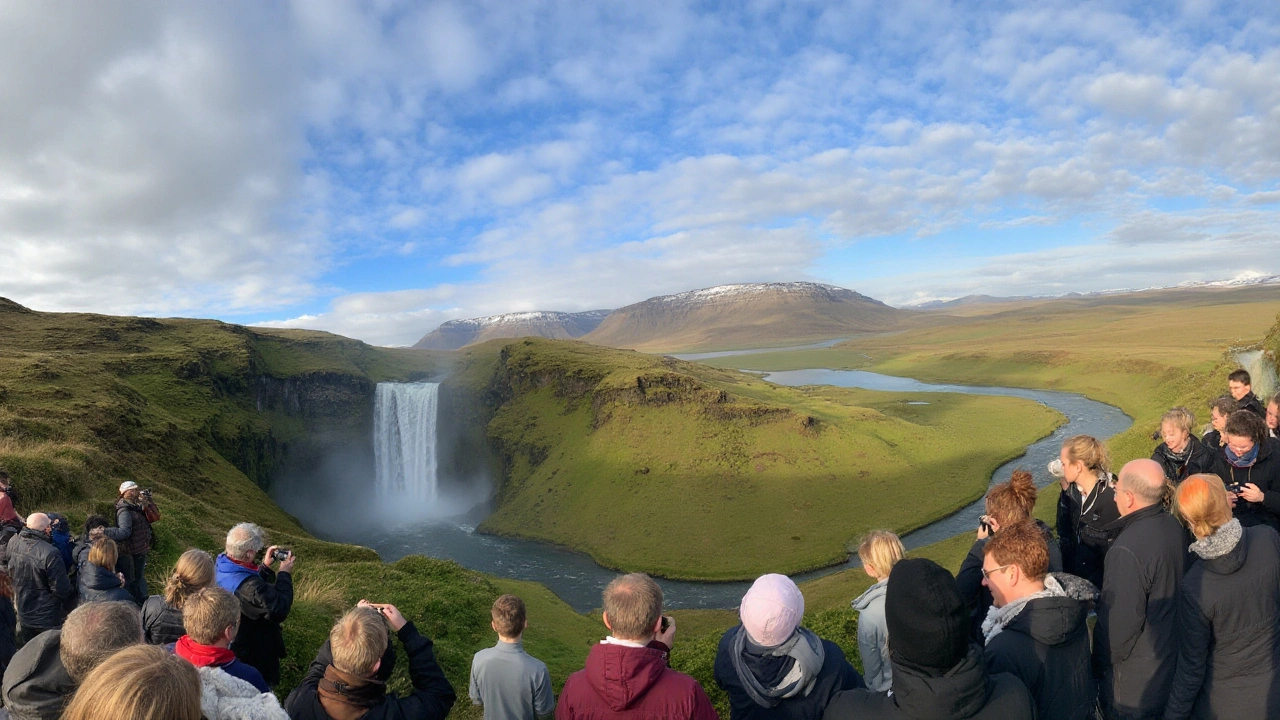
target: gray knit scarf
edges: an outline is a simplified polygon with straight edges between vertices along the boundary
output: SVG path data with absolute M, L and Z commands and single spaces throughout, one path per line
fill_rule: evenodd
M 1087 580 L 1065 573 L 1052 573 L 1045 576 L 1043 590 L 1011 602 L 1000 608 L 992 606 L 982 624 L 984 643 L 988 643 L 1002 631 L 1025 607 L 1027 603 L 1038 598 L 1051 597 L 1067 597 L 1084 602 L 1095 602 L 1099 596 L 1099 590 Z
M 749 639 L 744 627 L 739 626 L 738 631 L 733 641 L 732 658 L 734 669 L 746 692 L 756 704 L 764 708 L 774 708 L 784 699 L 799 696 L 807 696 L 814 686 L 824 661 L 825 653 L 821 640 L 808 629 L 798 628 L 787 641 L 776 647 L 763 649 L 758 654 L 768 657 L 793 657 L 795 661 L 790 671 L 773 687 L 764 687 L 746 665 L 743 658 Z M 751 642 L 753 651 L 762 649 Z
M 1189 549 L 1204 560 L 1211 560 L 1222 556 L 1234 549 L 1242 537 L 1243 529 L 1238 519 L 1234 518 L 1209 535 L 1189 545 Z

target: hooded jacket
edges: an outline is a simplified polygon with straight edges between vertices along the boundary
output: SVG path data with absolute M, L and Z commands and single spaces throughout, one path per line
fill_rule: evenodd
M 8 542 L 8 569 L 14 591 L 18 622 L 28 627 L 50 629 L 60 627 L 65 618 L 64 607 L 71 597 L 73 590 L 60 554 L 43 533 L 24 528 Z
M 892 673 L 888 645 L 888 635 L 884 605 L 887 583 L 887 579 L 874 584 L 852 602 L 852 608 L 858 612 L 857 640 L 859 652 L 862 663 L 865 683 L 869 689 L 879 692 L 886 692 L 891 688 Z
M 667 652 L 656 647 L 633 647 L 599 642 L 590 649 L 584 669 L 568 676 L 555 713 L 556 720 L 631 720 L 717 720 L 717 715 L 704 690 L 692 677 L 671 669 L 667 665 Z
M 1171 456 L 1167 443 L 1162 443 L 1156 447 L 1151 456 L 1152 459 L 1161 465 L 1167 478 L 1177 484 L 1190 476 L 1196 474 L 1213 472 L 1216 457 L 1215 452 L 1217 448 L 1212 449 L 1206 446 L 1192 434 L 1188 439 L 1187 457 L 1181 461 Z
M 866 689 L 841 692 L 834 697 L 823 716 L 825 720 L 1034 720 L 1036 707 L 1024 684 L 1013 675 L 1003 674 L 990 675 L 983 662 L 981 652 L 976 645 L 971 645 L 968 654 L 954 667 L 939 676 L 895 661 L 893 665 L 893 692 L 887 695 Z
M 147 598 L 141 609 L 141 617 L 146 644 L 161 645 L 167 645 L 176 641 L 186 634 L 181 610 L 174 608 L 168 604 L 164 597 L 159 595 L 152 595 Z
M 1135 511 L 1115 523 L 1120 531 L 1107 556 L 1105 578 L 1097 610 L 1093 652 L 1095 676 L 1099 678 L 1100 702 L 1106 718 L 1146 718 L 1159 717 L 1169 696 L 1177 657 L 1177 608 L 1179 589 L 1187 563 L 1184 532 L 1179 522 L 1158 504 Z
M 1086 622 L 1090 607 L 1100 593 L 1089 581 L 1059 572 L 1045 577 L 1045 592 L 1015 607 L 992 608 L 984 627 L 988 638 L 984 653 L 989 672 L 1014 674 L 1026 685 L 1036 703 L 1038 720 L 1087 720 L 1094 717 L 1097 691 L 1091 668 L 1089 630 Z
M 737 633 L 744 632 L 739 624 L 722 636 L 714 663 L 714 676 L 717 684 L 728 693 L 732 720 L 816 720 L 821 717 L 832 696 L 839 691 L 865 687 L 863 680 L 836 644 L 826 640 L 821 640 L 822 658 L 820 667 L 812 678 L 802 678 L 800 683 L 813 682 L 807 691 L 792 697 L 778 699 L 773 707 L 765 707 L 754 701 L 744 684 L 732 657 Z M 792 657 L 779 657 L 756 652 L 748 644 L 741 653 L 740 664 L 743 670 L 752 674 L 757 683 L 767 688 L 777 687 L 789 676 L 798 662 Z M 809 630 L 797 630 L 815 638 Z
M 1103 581 L 1104 559 L 1117 532 L 1107 529 L 1119 518 L 1112 479 L 1109 475 L 1100 479 L 1088 496 L 1082 497 L 1077 486 L 1073 483 L 1060 493 L 1057 508 L 1057 531 L 1059 539 L 1063 571 L 1085 579 L 1100 588 Z
M 2 688 L 4 703 L 12 720 L 58 720 L 77 685 L 68 674 L 60 658 L 60 630 L 50 630 L 37 636 L 21 648 L 14 656 L 4 674 Z
M 116 574 L 109 570 L 93 563 L 87 563 L 80 571 L 78 580 L 79 590 L 79 605 L 94 602 L 124 601 L 133 602 L 132 595 L 121 585 L 120 579 Z
M 1243 526 L 1267 525 L 1280 531 L 1280 441 L 1268 437 L 1259 444 L 1257 458 L 1252 466 L 1239 469 L 1228 462 L 1224 447 L 1216 454 L 1213 472 L 1221 478 L 1229 491 L 1233 486 L 1253 483 L 1264 493 L 1263 502 L 1250 502 L 1238 497 L 1233 513 Z
M 1210 536 L 1191 545 L 1197 557 L 1183 579 L 1178 613 L 1179 641 L 1177 669 L 1165 715 L 1166 720 L 1189 718 L 1231 718 L 1235 720 L 1257 720 L 1280 717 L 1280 572 L 1280 535 L 1267 527 L 1243 528 L 1234 520 Z
M 380 704 L 370 708 L 360 716 L 361 720 L 445 720 L 456 699 L 455 691 L 434 658 L 432 641 L 420 635 L 412 622 L 407 622 L 397 633 L 408 657 L 410 681 L 414 689 L 412 693 L 402 698 L 393 693 L 385 693 Z M 330 716 L 323 707 L 319 687 L 332 663 L 331 645 L 326 641 L 311 664 L 301 684 L 291 692 L 284 704 L 292 720 L 329 720 Z M 395 651 L 389 646 L 375 678 L 366 679 L 367 685 L 373 687 L 381 685 L 390 677 L 394 664 Z M 393 661 L 387 662 L 388 655 Z
M 224 554 L 217 555 L 215 563 L 215 583 L 237 596 L 241 606 L 241 622 L 237 636 L 231 647 L 237 658 L 259 670 L 268 684 L 275 685 L 280 680 L 280 658 L 284 657 L 286 651 L 280 626 L 287 618 L 293 602 L 293 587 L 290 573 L 284 572 L 277 573 L 263 565 L 257 572 L 236 563 Z
M 982 625 L 993 603 L 993 598 L 989 589 L 982 585 L 983 576 L 982 569 L 986 539 L 980 539 L 975 541 L 956 575 L 956 585 L 961 596 L 969 606 L 971 629 L 971 640 L 983 644 Z M 1042 521 L 1036 519 L 1034 523 L 1046 540 L 1049 561 L 1048 572 L 1059 573 L 1064 571 L 1062 556 L 1058 542 L 1049 527 Z
M 203 717 L 207 720 L 287 720 L 288 716 L 275 696 L 268 692 L 261 692 L 251 684 L 242 679 L 233 676 L 216 667 L 199 667 L 198 671 L 201 682 L 201 707 Z

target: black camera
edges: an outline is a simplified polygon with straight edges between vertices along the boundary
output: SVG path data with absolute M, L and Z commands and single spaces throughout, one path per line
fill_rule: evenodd
M 993 533 L 992 527 L 986 519 L 982 518 L 979 522 L 979 528 L 984 531 L 989 535 Z
M 150 499 L 152 496 L 152 491 L 149 487 L 141 490 L 139 494 L 143 497 Z
M 291 551 L 287 549 L 275 549 L 272 555 L 273 559 L 279 561 L 283 561 L 290 557 Z

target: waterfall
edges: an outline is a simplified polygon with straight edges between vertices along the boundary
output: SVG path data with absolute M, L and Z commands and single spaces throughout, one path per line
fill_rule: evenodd
M 1240 366 L 1249 372 L 1252 380 L 1252 391 L 1261 398 L 1264 408 L 1267 403 L 1269 396 L 1277 390 L 1277 377 L 1276 364 L 1264 350 L 1249 350 L 1235 353 L 1235 357 Z
M 374 436 L 376 487 L 379 495 L 434 504 L 437 499 L 437 454 L 436 432 L 439 383 L 379 383 L 376 388 L 374 419 Z

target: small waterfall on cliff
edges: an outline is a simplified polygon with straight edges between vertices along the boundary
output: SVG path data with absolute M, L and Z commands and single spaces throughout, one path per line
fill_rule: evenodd
M 439 383 L 379 383 L 376 388 L 374 418 L 374 439 L 376 487 L 378 494 L 384 497 L 396 497 L 433 504 L 438 500 L 437 471 L 437 433 L 436 431 Z
M 1249 372 L 1252 380 L 1252 390 L 1260 398 L 1265 406 L 1269 398 L 1277 389 L 1277 374 L 1275 361 L 1263 350 L 1252 350 L 1234 353 L 1239 366 Z

